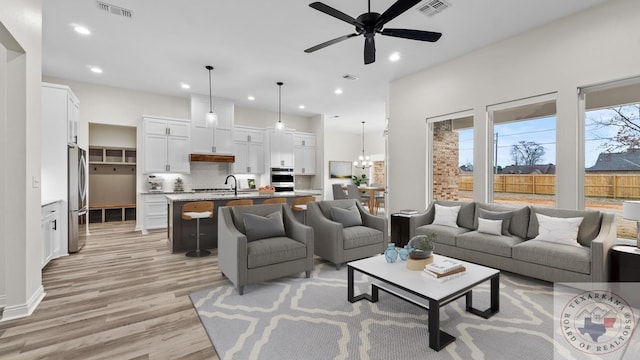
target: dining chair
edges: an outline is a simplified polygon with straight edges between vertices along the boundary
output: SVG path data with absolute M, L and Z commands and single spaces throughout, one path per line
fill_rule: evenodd
M 333 193 L 333 199 L 336 200 L 342 199 L 346 199 L 348 198 L 346 193 L 345 192 L 342 187 L 344 185 L 340 184 L 334 184 L 332 185 Z
M 354 184 L 351 184 L 347 185 L 347 193 L 348 199 L 354 199 L 358 201 L 364 206 L 368 208 L 369 200 L 369 196 L 367 192 L 363 194 L 361 190 Z
M 385 193 L 381 191 L 376 191 L 375 194 L 375 214 L 377 214 L 379 209 L 385 205 Z M 369 186 L 379 188 L 383 188 L 382 184 L 377 183 L 373 183 Z

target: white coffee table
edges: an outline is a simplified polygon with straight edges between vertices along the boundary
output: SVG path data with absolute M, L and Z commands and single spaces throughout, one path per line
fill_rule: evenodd
M 419 271 L 408 270 L 405 262 L 399 260 L 394 263 L 387 263 L 384 254 L 347 263 L 348 265 L 348 301 L 352 303 L 364 299 L 373 302 L 378 302 L 378 291 L 382 290 L 415 304 L 428 310 L 429 346 L 437 352 L 456 339 L 453 336 L 439 329 L 440 307 L 466 295 L 466 310 L 484 318 L 489 318 L 499 311 L 499 270 L 471 263 L 460 261 L 467 268 L 464 275 L 442 282 L 433 279 Z M 490 279 L 490 307 L 485 310 L 479 310 L 472 307 L 472 288 Z M 354 297 L 354 269 L 380 281 L 372 283 L 371 294 L 364 293 Z M 446 257 L 433 254 L 435 262 L 446 258 Z

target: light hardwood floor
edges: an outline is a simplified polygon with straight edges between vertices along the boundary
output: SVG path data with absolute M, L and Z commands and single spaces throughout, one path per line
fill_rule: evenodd
M 214 359 L 218 358 L 188 296 L 193 291 L 228 283 L 221 275 L 218 267 L 216 252 L 206 258 L 188 258 L 181 254 L 173 254 L 167 249 L 166 231 L 157 231 L 145 236 L 133 230 L 134 222 L 91 224 L 91 234 L 86 245 L 79 253 L 52 261 L 43 271 L 43 283 L 46 296 L 31 317 L 0 323 L 0 359 Z

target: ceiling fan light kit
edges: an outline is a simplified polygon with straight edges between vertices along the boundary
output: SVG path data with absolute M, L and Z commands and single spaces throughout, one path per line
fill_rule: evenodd
M 368 2 L 368 12 L 354 18 L 340 11 L 320 2 L 314 2 L 309 5 L 310 7 L 355 26 L 355 33 L 345 35 L 322 43 L 304 50 L 307 53 L 311 53 L 326 47 L 356 36 L 363 35 L 365 39 L 364 48 L 364 61 L 365 65 L 375 62 L 375 41 L 374 37 L 376 33 L 383 35 L 421 41 L 434 42 L 438 41 L 442 35 L 441 33 L 420 30 L 389 28 L 383 29 L 384 25 L 395 18 L 408 10 L 420 2 L 422 0 L 398 0 L 385 11 L 381 14 L 375 12 L 371 12 L 370 0 Z
M 211 72 L 214 68 L 212 66 L 208 65 L 204 67 L 209 71 L 209 94 L 210 110 L 205 116 L 205 126 L 207 127 L 214 128 L 217 126 L 217 122 L 218 118 L 216 113 L 213 111 L 212 90 L 211 76 Z

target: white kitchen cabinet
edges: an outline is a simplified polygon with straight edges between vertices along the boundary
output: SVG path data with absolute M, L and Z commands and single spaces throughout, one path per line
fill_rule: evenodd
M 234 149 L 235 161 L 233 169 L 234 169 L 234 173 L 241 173 L 260 174 L 264 173 L 264 130 L 255 128 L 243 127 L 234 127 Z
M 65 139 L 67 144 L 78 144 L 79 100 L 68 86 L 46 83 L 42 83 L 42 114 L 43 118 L 50 118 L 55 117 L 59 122 L 58 126 L 65 132 Z
M 268 150 L 267 155 L 268 159 L 267 163 L 273 168 L 289 167 L 294 168 L 294 135 L 293 131 L 285 130 L 278 131 L 274 129 L 269 129 L 267 132 L 267 136 Z
M 315 134 L 303 133 L 295 133 L 294 138 L 294 173 L 297 175 L 313 175 L 316 171 L 316 146 L 315 148 L 316 138 Z
M 143 226 L 142 233 L 147 235 L 148 230 L 165 228 L 167 227 L 168 207 L 166 196 L 161 194 L 156 195 L 154 194 L 142 194 L 143 206 Z
M 205 117 L 209 110 L 209 102 L 208 97 L 204 97 L 197 95 L 192 95 L 191 98 L 190 116 L 192 125 L 191 128 L 191 152 L 205 154 L 231 154 L 233 146 L 232 137 L 232 132 L 234 112 L 234 104 L 228 100 L 214 99 L 214 110 L 218 117 L 218 123 L 215 128 L 206 127 L 205 122 Z
M 68 175 L 68 144 L 69 136 L 77 136 L 68 134 L 69 122 L 72 118 L 77 119 L 77 114 L 69 114 L 69 102 L 71 98 L 77 106 L 77 100 L 68 86 L 46 83 L 42 83 L 41 92 L 41 111 L 40 134 L 41 197 L 42 201 L 48 202 L 59 199 L 67 199 L 68 195 L 67 179 Z M 66 224 L 59 229 L 64 239 L 67 235 Z M 66 204 L 65 207 L 62 211 L 66 212 Z
M 60 252 L 61 240 L 62 238 L 60 228 L 61 224 L 60 219 L 61 219 L 60 202 L 54 202 L 41 207 L 41 219 L 42 237 L 43 241 L 42 246 L 41 267 L 44 268 L 54 256 Z
M 68 90 L 67 109 L 68 117 L 67 121 L 68 127 L 67 125 L 68 130 L 67 131 L 68 137 L 67 139 L 68 143 L 78 144 L 78 135 L 79 113 L 79 102 L 71 90 Z
M 143 122 L 143 147 L 142 151 L 143 157 L 143 168 L 145 174 L 154 173 L 189 173 L 190 169 L 189 157 L 190 149 L 190 128 L 189 123 L 183 120 L 175 119 L 144 117 Z

